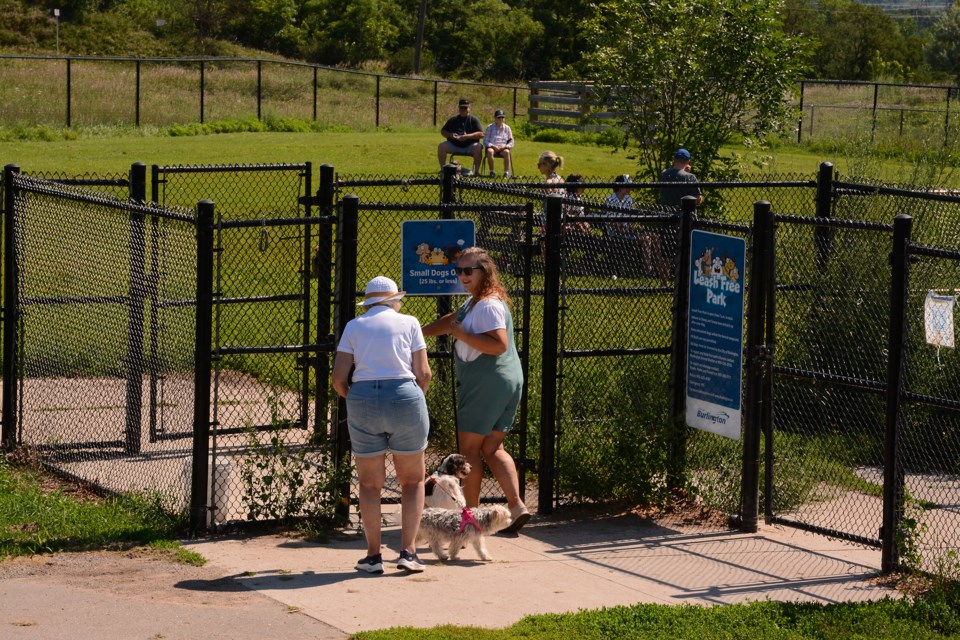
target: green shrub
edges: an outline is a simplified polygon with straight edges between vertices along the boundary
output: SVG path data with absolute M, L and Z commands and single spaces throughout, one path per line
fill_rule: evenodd
M 247 431 L 247 450 L 242 461 L 241 476 L 244 488 L 243 500 L 250 520 L 270 519 L 287 521 L 293 518 L 304 517 L 314 525 L 324 528 L 340 524 L 336 509 L 341 503 L 341 489 L 350 480 L 351 466 L 347 458 L 338 466 L 321 437 L 303 446 L 293 446 L 285 440 L 292 425 L 281 417 L 283 410 L 282 404 L 277 398 L 269 398 L 271 413 L 271 429 L 263 434 L 250 427 Z

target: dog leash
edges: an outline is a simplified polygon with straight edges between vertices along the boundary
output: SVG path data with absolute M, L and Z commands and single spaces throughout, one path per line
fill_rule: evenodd
M 456 503 L 457 501 L 456 497 L 449 491 L 440 484 L 436 482 L 436 477 L 432 474 L 428 474 L 425 480 L 425 485 L 429 484 L 435 487 L 435 488 L 439 488 L 445 493 Z

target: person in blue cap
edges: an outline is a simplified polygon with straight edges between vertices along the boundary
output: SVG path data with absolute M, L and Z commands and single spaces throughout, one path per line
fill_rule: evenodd
M 697 177 L 690 170 L 691 154 L 687 149 L 679 148 L 674 155 L 673 166 L 663 171 L 659 177 L 659 182 L 672 183 L 698 183 Z M 665 187 L 660 189 L 660 203 L 666 206 L 679 207 L 682 198 L 689 195 L 697 197 L 698 207 L 702 202 L 703 198 L 700 188 L 695 186 L 673 188 Z

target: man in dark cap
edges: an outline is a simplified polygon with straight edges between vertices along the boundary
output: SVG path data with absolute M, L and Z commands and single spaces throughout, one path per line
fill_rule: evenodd
M 691 153 L 687 150 L 681 147 L 674 155 L 673 166 L 663 171 L 659 177 L 659 182 L 686 183 L 698 183 L 697 177 L 690 172 Z M 682 198 L 689 195 L 697 197 L 697 204 L 701 205 L 703 197 L 700 188 L 696 186 L 686 186 L 688 187 L 666 188 L 660 188 L 660 203 L 667 206 L 679 207 Z
M 458 115 L 451 117 L 445 124 L 441 130 L 441 135 L 446 139 L 438 145 L 438 158 L 441 170 L 447 161 L 447 156 L 472 156 L 474 160 L 472 175 L 479 172 L 482 158 L 483 148 L 481 141 L 483 137 L 483 127 L 478 118 L 470 113 L 471 107 L 469 99 L 460 98 L 458 105 Z

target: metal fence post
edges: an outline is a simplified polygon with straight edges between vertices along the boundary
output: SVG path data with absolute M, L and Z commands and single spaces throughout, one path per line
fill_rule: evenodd
M 815 218 L 828 220 L 833 217 L 833 165 L 827 161 L 820 164 L 817 179 L 815 206 Z M 825 266 L 831 252 L 834 229 L 821 225 L 817 225 L 814 230 L 814 242 L 816 250 L 816 262 L 818 270 L 822 271 Z
M 874 139 L 875 132 L 877 121 L 877 111 L 878 99 L 879 83 L 874 83 L 874 92 L 872 113 L 871 143 Z
M 302 310 L 302 331 L 301 336 L 303 345 L 310 345 L 313 333 L 310 320 L 312 302 L 311 297 L 311 274 L 313 226 L 310 222 L 303 225 L 303 238 L 301 276 L 301 284 L 303 293 Z M 301 376 L 302 390 L 300 404 L 301 424 L 303 428 L 308 429 L 310 425 L 309 414 L 309 406 L 310 372 L 312 367 L 311 356 L 310 352 L 304 352 L 299 359 L 299 366 L 302 366 Z M 310 198 L 312 190 L 312 163 L 308 162 L 304 166 L 302 175 L 304 182 L 304 207 L 303 216 L 307 219 L 312 218 L 312 202 Z M 314 421 L 320 416 L 314 416 Z
M 771 214 L 766 231 L 764 257 L 764 264 L 761 270 L 764 299 L 766 304 L 765 315 L 766 332 L 765 336 L 766 350 L 760 400 L 762 407 L 761 419 L 765 450 L 764 518 L 767 524 L 773 522 L 774 452 L 774 384 L 773 371 L 776 337 L 776 238 L 775 217 Z
M 262 120 L 262 61 L 257 59 L 257 116 L 258 120 Z
M 140 126 L 141 112 L 141 61 L 138 59 L 135 66 L 136 83 L 135 98 L 136 105 L 135 106 L 135 126 L 139 128 Z
M 318 68 L 314 65 L 313 72 L 313 92 L 312 115 L 312 120 L 315 122 L 317 119 L 317 114 L 318 108 L 317 104 L 318 92 Z
M 318 343 L 332 342 L 331 323 L 332 282 L 331 276 L 333 236 L 333 226 L 329 224 L 321 224 L 318 229 L 317 249 L 314 255 L 314 272 L 317 282 L 317 308 L 316 327 Z M 330 400 L 329 396 L 330 358 L 330 353 L 318 352 L 316 370 L 316 403 L 317 420 L 327 415 Z M 323 163 L 320 167 L 320 184 L 318 189 L 320 216 L 334 216 L 334 184 L 335 174 L 333 165 Z
M 671 392 L 670 415 L 670 448 L 668 461 L 667 478 L 668 488 L 673 491 L 683 488 L 685 481 L 686 425 L 684 419 L 686 391 L 687 349 L 687 332 L 691 251 L 691 232 L 694 224 L 697 201 L 696 196 L 684 196 L 681 200 L 681 214 L 679 222 L 679 252 L 675 275 L 676 288 L 674 294 L 672 330 L 672 349 L 670 367 L 670 386 Z
M 129 254 L 128 318 L 126 372 L 125 451 L 129 454 L 139 454 L 141 450 L 141 416 L 142 404 L 144 315 L 146 290 L 145 255 L 145 218 L 143 213 L 131 212 L 129 216 L 128 248 Z M 133 203 L 142 204 L 146 201 L 146 165 L 142 163 L 133 163 L 129 173 L 129 198 Z
M 71 60 L 68 56 L 66 59 L 66 127 L 70 128 L 72 124 L 71 98 L 72 94 L 72 71 Z
M 544 264 L 544 301 L 541 364 L 542 386 L 541 390 L 540 445 L 538 512 L 542 514 L 552 513 L 554 505 L 554 488 L 556 461 L 557 375 L 558 371 L 559 333 L 560 283 L 561 276 L 562 194 L 550 194 L 545 198 L 544 207 L 546 222 L 546 230 Z
M 906 337 L 906 313 L 909 270 L 908 266 L 909 256 L 908 246 L 912 229 L 912 216 L 900 214 L 894 218 L 888 347 L 888 360 L 886 394 L 886 424 L 884 458 L 883 512 L 881 534 L 881 571 L 887 574 L 899 568 L 898 536 L 903 517 L 904 505 L 904 476 L 899 451 L 899 433 L 902 423 L 902 411 L 903 365 Z
M 760 443 L 762 427 L 761 391 L 764 374 L 765 346 L 763 342 L 765 315 L 764 287 L 765 255 L 768 244 L 772 217 L 770 201 L 759 201 L 754 204 L 753 248 L 750 273 L 747 337 L 745 351 L 748 355 L 744 405 L 745 413 L 743 447 L 741 529 L 748 532 L 756 532 L 758 527 L 759 495 Z
M 205 115 L 205 65 L 203 60 L 199 61 L 200 81 L 200 123 L 203 124 Z
M 334 339 L 338 341 L 347 323 L 355 317 L 356 308 L 358 235 L 359 197 L 350 193 L 342 199 L 337 228 L 336 267 L 335 279 L 336 283 L 337 299 L 334 311 Z M 351 452 L 347 421 L 347 408 L 345 399 L 338 396 L 332 446 L 335 464 L 339 470 Z M 347 517 L 349 513 L 350 486 L 348 480 L 341 488 L 343 498 L 337 509 L 338 516 Z
M 197 204 L 197 261 L 195 351 L 195 364 L 191 495 L 190 506 L 190 531 L 195 534 L 206 529 L 209 510 L 209 459 L 211 416 L 212 332 L 213 321 L 214 213 L 214 202 L 203 200 Z
M 3 285 L 3 358 L 2 423 L 2 448 L 6 451 L 12 450 L 17 444 L 16 411 L 18 362 L 17 357 L 18 321 L 19 315 L 17 289 L 18 267 L 15 239 L 15 203 L 13 183 L 13 175 L 21 170 L 18 165 L 5 165 L 3 178 L 4 191 L 3 248 L 3 266 L 4 270 Z
M 530 339 L 532 275 L 532 263 L 533 255 L 536 245 L 533 238 L 534 222 L 534 206 L 533 202 L 527 202 L 524 211 L 523 275 L 523 288 L 522 321 L 520 333 L 522 350 L 520 356 L 524 379 L 518 417 L 522 428 L 519 434 L 519 448 L 523 455 L 518 464 L 519 487 L 521 499 L 526 500 L 526 483 L 527 471 L 536 462 L 529 457 L 527 449 L 529 429 L 528 428 Z
M 157 432 L 157 424 L 159 404 L 158 400 L 159 336 L 159 317 L 160 311 L 158 302 L 160 279 L 160 259 L 159 248 L 161 235 L 160 222 L 157 216 L 152 216 L 150 234 L 150 254 L 147 296 L 149 300 L 150 316 L 150 327 L 148 352 L 149 384 L 149 434 L 152 442 Z M 161 186 L 160 167 L 154 163 L 151 167 L 151 202 L 155 204 L 160 203 L 160 190 Z
M 797 140 L 798 144 L 801 143 L 802 138 L 803 116 L 803 106 L 805 86 L 805 82 L 801 80 L 800 85 L 799 110 L 798 123 L 798 129 Z

